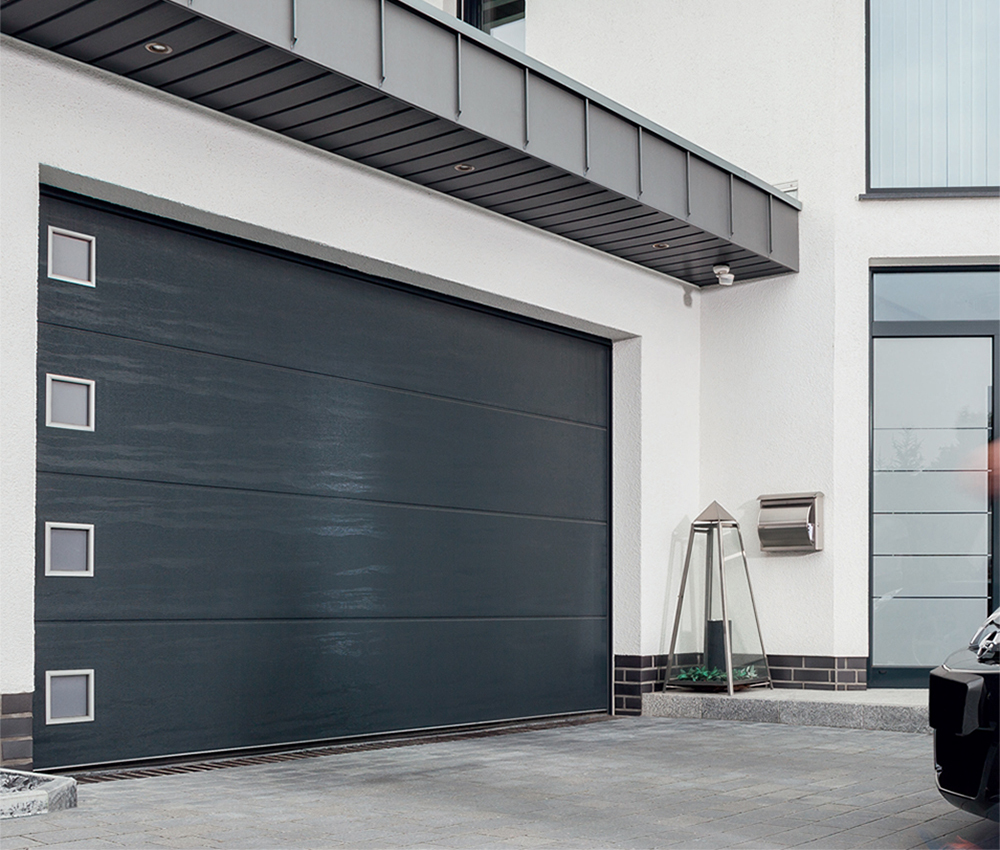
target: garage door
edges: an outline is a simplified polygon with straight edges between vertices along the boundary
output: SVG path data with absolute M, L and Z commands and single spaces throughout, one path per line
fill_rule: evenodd
M 609 690 L 609 348 L 606 342 L 438 297 L 303 258 L 52 191 L 41 198 L 39 299 L 35 759 L 39 767 L 65 766 L 605 709 Z

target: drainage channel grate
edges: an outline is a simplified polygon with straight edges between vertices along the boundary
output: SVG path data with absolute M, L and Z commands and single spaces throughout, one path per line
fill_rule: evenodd
M 424 734 L 376 740 L 360 741 L 279 752 L 144 767 L 124 768 L 110 768 L 88 771 L 67 773 L 75 778 L 78 784 L 87 784 L 121 780 L 158 777 L 240 767 L 270 764 L 349 753 L 448 741 L 499 736 L 523 732 L 583 725 L 614 719 L 609 714 L 598 714 L 546 720 L 519 722 L 493 727 Z

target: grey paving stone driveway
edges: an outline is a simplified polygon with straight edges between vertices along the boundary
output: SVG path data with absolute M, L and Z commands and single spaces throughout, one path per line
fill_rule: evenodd
M 424 744 L 190 774 L 81 785 L 78 809 L 1 823 L 0 846 L 5 850 L 42 846 L 64 848 L 172 847 L 177 848 L 511 848 L 894 848 L 997 847 L 997 825 L 950 808 L 934 790 L 930 736 L 918 734 L 690 719 L 635 717 L 562 728 Z

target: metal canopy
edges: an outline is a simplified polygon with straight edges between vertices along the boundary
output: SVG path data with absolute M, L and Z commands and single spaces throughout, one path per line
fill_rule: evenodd
M 786 194 L 454 18 L 416 0 L 6 0 L 0 4 L 0 29 L 3 33 L 152 86 L 325 150 L 385 171 L 700 286 L 717 283 L 712 265 L 728 264 L 737 281 L 789 273 L 798 270 L 798 202 Z M 166 45 L 172 52 L 157 54 L 146 48 L 151 43 Z

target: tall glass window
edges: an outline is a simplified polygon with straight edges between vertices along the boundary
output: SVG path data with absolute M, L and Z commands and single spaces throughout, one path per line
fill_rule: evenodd
M 947 189 L 1000 186 L 1000 0 L 869 0 L 870 189 Z
M 873 277 L 872 406 L 871 685 L 926 685 L 926 672 L 965 644 L 998 600 L 999 581 L 992 557 L 997 548 L 996 499 L 989 491 L 989 442 L 993 439 L 997 402 L 994 390 L 1000 370 L 1000 272 L 993 270 L 878 271 Z

